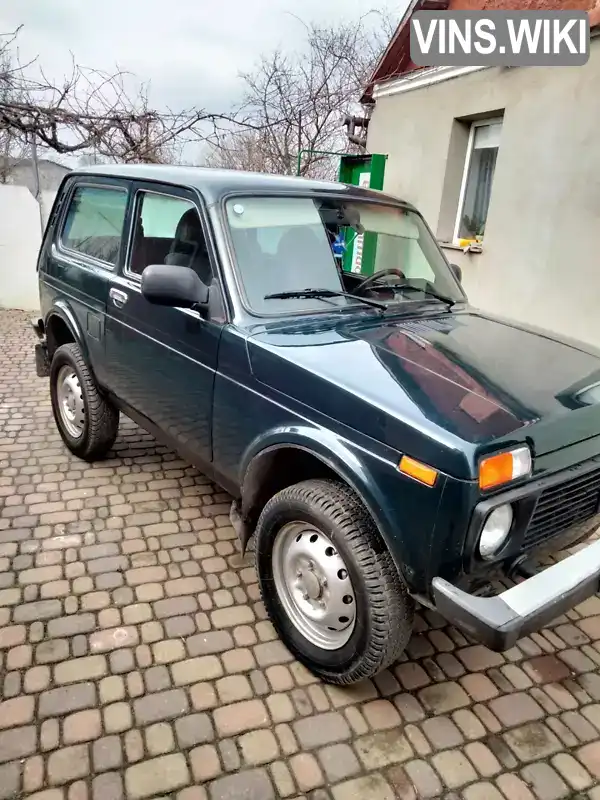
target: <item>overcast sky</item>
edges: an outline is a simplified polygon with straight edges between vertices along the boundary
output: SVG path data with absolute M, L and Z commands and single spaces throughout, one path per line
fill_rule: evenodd
M 6 32 L 24 24 L 18 43 L 22 61 L 37 56 L 46 73 L 56 79 L 68 71 L 72 52 L 76 61 L 86 66 L 111 71 L 116 65 L 151 83 L 151 100 L 155 106 L 175 109 L 196 106 L 212 111 L 225 110 L 238 99 L 240 91 L 239 72 L 249 70 L 259 55 L 276 47 L 294 49 L 301 44 L 304 29 L 292 13 L 306 21 L 328 22 L 356 19 L 374 7 L 383 7 L 377 0 L 214 0 L 210 4 L 207 0 L 52 0 L 0 0 L 0 32 Z M 402 11 L 407 0 L 388 0 L 389 10 Z

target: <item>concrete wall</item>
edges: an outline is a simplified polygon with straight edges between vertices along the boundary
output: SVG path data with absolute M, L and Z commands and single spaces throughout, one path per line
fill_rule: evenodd
M 1 169 L 5 178 L 4 183 L 25 186 L 35 195 L 36 189 L 36 179 L 31 159 L 23 159 L 19 160 L 11 160 Z M 38 178 L 40 191 L 51 191 L 56 192 L 64 176 L 71 170 L 62 165 L 46 159 L 39 159 L 38 164 Z
M 54 198 L 55 192 L 42 192 L 41 207 L 26 186 L 0 185 L 0 307 L 21 309 L 35 311 L 39 310 L 39 303 L 36 264 L 42 233 L 42 226 L 46 223 Z
M 440 239 L 449 240 L 457 207 L 469 119 L 505 112 L 482 254 L 465 255 L 460 251 L 446 250 L 449 259 L 462 266 L 464 287 L 474 305 L 558 331 L 600 345 L 600 148 L 597 143 L 600 126 L 600 39 L 593 38 L 589 64 L 575 68 L 536 68 L 488 69 L 398 95 L 378 98 L 369 128 L 368 151 L 389 154 L 384 188 L 416 204 Z

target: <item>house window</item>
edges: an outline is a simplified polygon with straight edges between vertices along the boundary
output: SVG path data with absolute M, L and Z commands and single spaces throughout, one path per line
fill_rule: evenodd
M 502 127 L 502 119 L 475 121 L 471 125 L 454 234 L 455 243 L 465 240 L 482 240 L 484 235 Z

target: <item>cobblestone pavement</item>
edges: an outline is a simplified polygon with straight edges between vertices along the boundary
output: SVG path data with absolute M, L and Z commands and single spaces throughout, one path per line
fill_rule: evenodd
M 600 601 L 597 597 L 501 656 L 469 642 L 430 613 L 422 614 L 404 660 L 372 681 L 346 690 L 323 685 L 291 658 L 266 618 L 250 558 L 242 561 L 228 517 L 228 497 L 209 481 L 125 420 L 112 458 L 92 466 L 71 457 L 59 441 L 51 416 L 46 382 L 35 378 L 27 314 L 0 311 L 0 774 L 0 798 L 34 797 L 38 800 L 110 800 L 170 797 L 182 800 L 262 800 L 303 797 L 312 800 L 380 800 L 442 797 L 469 800 L 551 800 L 564 797 L 600 800 Z

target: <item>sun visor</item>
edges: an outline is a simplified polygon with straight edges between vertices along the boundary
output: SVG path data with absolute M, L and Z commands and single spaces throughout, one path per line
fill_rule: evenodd
M 380 206 L 373 204 L 365 204 L 358 207 L 361 225 L 368 231 L 409 239 L 419 239 L 419 227 L 411 220 L 412 213 L 388 206 Z
M 313 200 L 305 198 L 294 198 L 282 197 L 276 198 L 262 197 L 258 198 L 240 198 L 229 200 L 227 204 L 227 213 L 229 224 L 236 229 L 285 227 L 302 226 L 312 226 L 321 224 L 321 218 Z

